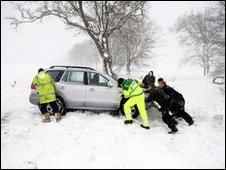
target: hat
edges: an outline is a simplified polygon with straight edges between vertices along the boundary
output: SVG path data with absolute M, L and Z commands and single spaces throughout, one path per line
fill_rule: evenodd
M 159 82 L 164 81 L 164 79 L 163 78 L 159 78 L 158 81 Z
M 125 79 L 123 78 L 118 78 L 117 83 L 118 81 L 118 87 L 122 87 L 121 86 Z
M 44 71 L 44 69 L 43 68 L 39 68 L 38 73 L 42 71 Z

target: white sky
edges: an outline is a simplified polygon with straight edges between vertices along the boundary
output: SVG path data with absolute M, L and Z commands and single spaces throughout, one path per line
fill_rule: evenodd
M 1 26 L 1 52 L 3 59 L 5 58 L 10 59 L 14 61 L 19 61 L 26 62 L 26 60 L 33 60 L 39 62 L 47 62 L 54 61 L 57 59 L 67 56 L 67 52 L 71 49 L 74 44 L 84 39 L 84 36 L 80 35 L 73 37 L 73 32 L 64 28 L 66 28 L 64 24 L 53 18 L 45 19 L 44 18 L 43 23 L 37 22 L 38 23 L 26 24 L 22 25 L 16 30 L 11 29 L 13 28 L 9 23 L 9 21 L 4 19 L 7 16 L 14 15 L 15 11 L 13 10 L 12 5 L 7 2 L 1 2 L 1 21 L 2 25 Z
M 161 75 L 178 75 L 182 74 L 184 75 L 193 74 L 197 72 L 202 73 L 199 68 L 190 66 L 185 66 L 181 67 L 180 63 L 180 59 L 182 59 L 185 54 L 179 46 L 178 41 L 176 38 L 175 34 L 169 31 L 169 27 L 173 25 L 177 20 L 178 17 L 193 10 L 194 11 L 202 11 L 208 4 L 209 6 L 209 2 L 205 1 L 153 1 L 149 13 L 150 15 L 157 23 L 163 30 L 164 36 L 161 38 L 165 41 L 164 42 L 163 46 L 157 49 L 159 53 L 159 55 L 156 61 L 156 66 L 153 70 Z
M 178 17 L 192 10 L 195 11 L 199 11 L 204 9 L 209 3 L 209 1 L 153 1 L 151 2 L 150 15 L 153 16 L 159 25 L 165 28 L 169 26 L 176 21 L 177 17 Z
M 53 62 L 59 61 L 59 59 L 67 56 L 68 52 L 74 44 L 83 40 L 85 36 L 80 34 L 74 37 L 72 31 L 66 30 L 64 24 L 52 18 L 43 20 L 42 24 L 38 22 L 31 24 L 25 24 L 21 26 L 17 31 L 13 30 L 8 21 L 2 18 L 7 16 L 14 15 L 15 12 L 9 2 L 1 2 L 1 52 L 2 60 L 13 61 L 25 63 L 32 60 L 39 63 Z M 192 11 L 203 10 L 203 8 L 210 4 L 206 1 L 152 1 L 151 4 L 150 13 L 149 13 L 152 18 L 154 18 L 158 25 L 161 26 L 165 34 L 163 38 L 166 42 L 161 48 L 157 49 L 160 54 L 157 65 L 159 69 L 164 69 L 165 66 L 168 66 L 168 70 L 172 73 L 176 71 L 178 66 L 178 62 L 183 54 L 180 48 L 178 48 L 178 44 L 176 39 L 174 35 L 168 31 L 168 27 L 173 24 L 176 20 L 178 16 L 180 16 L 186 12 Z

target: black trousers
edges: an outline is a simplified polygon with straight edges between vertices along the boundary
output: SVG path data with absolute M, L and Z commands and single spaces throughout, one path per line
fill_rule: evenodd
M 185 101 L 186 100 L 182 99 L 179 101 L 175 102 L 174 106 L 170 111 L 172 112 L 173 116 L 178 118 L 179 117 L 183 118 L 187 123 L 189 123 L 194 120 L 193 119 L 186 111 L 185 113 Z
M 165 110 L 161 110 L 162 114 L 162 119 L 164 123 L 168 125 L 169 128 L 171 129 L 176 126 L 178 122 L 169 114 L 169 110 L 167 109 L 163 109 Z
M 47 107 L 48 103 L 49 104 L 51 108 L 53 113 L 55 113 L 59 112 L 59 108 L 56 102 L 57 101 L 52 101 L 54 102 L 40 104 L 40 107 L 39 108 L 42 114 L 44 114 L 48 112 Z

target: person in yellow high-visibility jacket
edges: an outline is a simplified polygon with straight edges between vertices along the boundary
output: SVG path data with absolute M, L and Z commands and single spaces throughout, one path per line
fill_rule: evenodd
M 132 124 L 133 122 L 131 111 L 131 108 L 137 105 L 138 109 L 140 113 L 141 118 L 143 122 L 144 123 L 140 126 L 148 130 L 150 127 L 147 112 L 145 106 L 145 95 L 143 89 L 141 88 L 142 84 L 142 83 L 130 78 L 126 79 L 120 78 L 118 80 L 118 86 L 123 88 L 123 94 L 125 98 L 129 98 L 127 102 L 125 103 L 123 108 L 125 113 L 126 119 L 124 123 L 127 124 Z
M 50 75 L 43 70 L 45 69 L 40 68 L 38 71 L 38 73 L 34 78 L 32 82 L 37 88 L 37 89 L 39 96 L 40 111 L 42 112 L 43 116 L 42 122 L 50 122 L 50 115 L 48 111 L 47 110 L 47 105 L 49 104 L 55 114 L 55 117 L 57 122 L 61 120 L 61 116 L 60 115 L 58 106 L 56 102 L 56 88 L 54 82 L 54 81 Z

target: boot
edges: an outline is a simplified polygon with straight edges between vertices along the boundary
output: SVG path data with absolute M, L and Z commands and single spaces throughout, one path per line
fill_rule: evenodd
M 143 124 L 140 125 L 142 128 L 149 129 L 151 128 L 148 126 L 144 126 Z
M 174 127 L 171 127 L 171 131 L 167 133 L 171 134 L 175 134 L 178 130 L 176 126 L 172 126 Z
M 170 132 L 167 133 L 170 134 L 175 134 L 177 131 L 178 133 L 178 131 L 177 127 L 173 127 Z
M 172 134 L 173 134 L 177 132 L 178 130 L 176 126 L 178 125 L 178 122 L 175 120 L 173 120 L 171 124 L 168 126 L 171 130 L 171 131 L 167 133 Z
M 194 124 L 194 120 L 192 120 L 188 123 L 190 127 L 192 125 Z
M 58 122 L 62 119 L 60 114 L 59 113 L 55 113 L 56 122 Z
M 123 122 L 125 123 L 123 124 L 133 124 L 133 120 L 127 120 Z
M 48 113 L 46 113 L 43 115 L 42 122 L 46 123 L 51 121 L 50 118 L 50 114 Z

